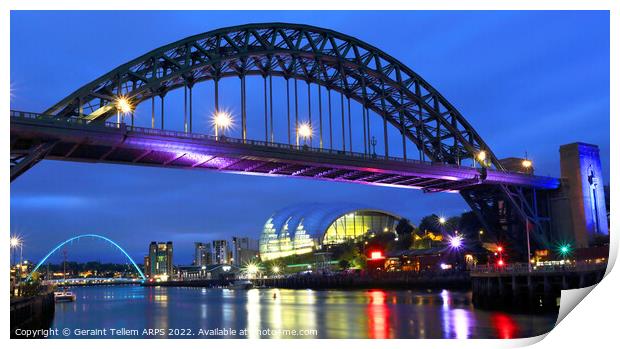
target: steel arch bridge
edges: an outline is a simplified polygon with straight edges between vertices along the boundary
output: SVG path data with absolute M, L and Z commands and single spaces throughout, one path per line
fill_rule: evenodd
M 460 192 L 489 230 L 523 242 L 524 228 L 531 225 L 534 239 L 541 246 L 547 245 L 548 219 L 544 196 L 546 191 L 559 187 L 559 180 L 506 170 L 490 148 L 454 106 L 415 72 L 393 57 L 377 48 L 357 39 L 331 30 L 304 25 L 281 23 L 263 23 L 224 28 L 189 37 L 156 49 L 120 66 L 85 85 L 40 114 L 11 111 L 11 181 L 43 158 L 189 168 L 201 168 L 250 174 L 278 175 L 423 189 L 429 192 Z M 240 83 L 241 135 L 239 139 L 193 133 L 192 89 L 199 83 L 212 80 L 215 110 L 219 111 L 219 81 L 236 76 Z M 248 137 L 246 77 L 262 77 L 264 94 L 264 141 Z M 314 129 L 318 111 L 319 147 L 308 146 L 299 144 L 300 116 L 298 102 L 298 84 L 306 82 L 308 94 L 308 109 L 305 117 L 313 127 L 310 87 L 316 85 L 319 108 L 314 111 Z M 287 107 L 287 144 L 274 142 L 272 77 L 285 78 Z M 184 89 L 183 131 L 172 131 L 165 128 L 164 103 L 167 92 Z M 122 111 L 118 100 L 125 100 L 134 105 L 151 101 L 151 128 L 134 127 L 131 111 L 131 126 L 119 121 Z M 351 100 L 361 105 L 363 151 L 355 152 L 352 147 Z M 398 159 L 389 154 L 388 129 L 395 130 L 401 139 L 403 151 Z M 384 154 L 378 155 L 370 150 L 376 143 L 374 134 L 383 135 Z M 341 148 L 334 147 L 333 118 L 341 127 Z M 155 128 L 156 97 L 161 103 L 161 127 Z M 330 121 L 324 120 L 322 96 L 327 94 Z M 381 120 L 382 130 L 371 132 L 371 115 Z M 332 92 L 340 96 L 339 110 L 333 115 Z M 407 151 L 407 144 L 416 148 L 419 158 L 415 161 Z
M 110 243 L 125 255 L 139 274 L 142 280 L 147 279 L 143 273 L 137 265 L 133 259 L 122 247 L 112 240 L 104 236 L 96 234 L 82 234 L 68 239 L 57 245 L 38 263 L 28 276 L 26 280 L 30 280 L 33 274 L 38 270 L 40 266 L 44 264 L 51 255 L 67 244 L 79 239 L 84 238 L 94 238 L 98 239 L 103 240 Z

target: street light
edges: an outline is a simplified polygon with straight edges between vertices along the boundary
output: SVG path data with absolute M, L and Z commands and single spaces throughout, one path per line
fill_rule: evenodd
M 524 172 L 527 174 L 533 174 L 533 165 L 532 161 L 527 158 L 527 154 L 524 160 L 523 160 L 521 164 L 523 168 L 523 172 Z
M 477 154 L 477 158 L 480 163 L 485 164 L 486 158 L 487 158 L 487 154 L 486 151 L 482 150 Z
M 13 248 L 13 263 L 15 266 L 15 251 L 19 246 L 20 250 L 20 254 L 19 271 L 16 267 L 16 277 L 19 277 L 18 282 L 19 284 L 21 281 L 21 273 L 23 254 L 23 243 L 22 239 L 18 236 L 12 236 L 10 239 L 10 246 L 12 250 Z
M 312 137 L 312 133 L 313 133 L 312 129 L 310 125 L 306 123 L 301 123 L 297 130 L 297 134 L 298 138 L 300 135 L 304 140 L 304 141 L 309 138 Z
M 232 126 L 233 122 L 231 114 L 227 112 L 223 111 L 218 111 L 213 114 L 212 119 L 212 123 L 215 129 L 215 136 L 217 141 L 218 137 L 219 129 L 222 129 L 223 131 L 228 129 Z
M 10 247 L 13 248 L 14 248 L 20 245 L 21 241 L 19 237 L 15 236 L 14 236 L 10 238 Z
M 454 249 L 458 249 L 462 247 L 463 243 L 463 237 L 459 235 L 454 235 L 449 238 L 449 242 L 450 246 Z
M 279 266 L 274 266 L 272 267 L 272 271 L 274 274 L 278 274 L 280 271 L 280 270 Z
M 446 218 L 444 217 L 439 217 L 438 220 L 439 224 L 443 225 L 444 224 L 446 223 Z
M 256 277 L 260 270 L 258 263 L 250 262 L 246 264 L 244 270 L 248 278 L 252 278 Z
M 121 114 L 122 112 L 123 116 L 132 112 L 133 108 L 133 107 L 130 101 L 127 97 L 123 96 L 119 96 L 116 100 L 117 119 L 117 123 L 121 124 L 120 123 Z
M 563 259 L 569 255 L 571 251 L 571 245 L 567 243 L 560 245 L 558 249 L 559 253 Z

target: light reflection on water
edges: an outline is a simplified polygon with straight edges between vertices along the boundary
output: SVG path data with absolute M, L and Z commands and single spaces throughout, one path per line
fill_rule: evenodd
M 277 330 L 317 330 L 319 333 L 295 338 L 508 338 L 535 336 L 549 331 L 555 323 L 556 316 L 519 315 L 473 309 L 470 293 L 450 291 L 386 291 L 382 290 L 330 291 L 271 289 L 234 290 L 221 289 L 125 286 L 95 286 L 75 288 L 78 298 L 76 302 L 57 304 L 53 327 L 76 329 L 122 328 L 142 330 L 151 328 L 166 329 L 191 329 L 194 334 L 200 329 L 231 328 L 236 330 L 247 329 L 247 335 L 232 338 L 290 338 L 294 336 Z M 269 336 L 258 332 L 267 329 L 273 331 Z

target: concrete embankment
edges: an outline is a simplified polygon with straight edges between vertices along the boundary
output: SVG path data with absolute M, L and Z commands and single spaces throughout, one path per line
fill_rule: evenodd
M 325 276 L 319 275 L 282 278 L 275 278 L 255 280 L 255 284 L 261 286 L 279 288 L 302 289 L 370 289 L 374 288 L 387 289 L 469 289 L 471 285 L 469 275 L 465 273 L 461 273 L 448 275 L 430 275 L 422 276 L 405 273 L 398 275 L 395 273 L 383 273 L 379 275 L 368 275 L 364 276 L 354 275 L 333 275 Z
M 26 330 L 30 330 L 49 329 L 53 320 L 55 308 L 54 295 L 52 291 L 47 291 L 39 295 L 30 297 L 23 297 L 15 299 L 11 299 L 10 308 L 10 314 L 11 338 L 24 338 L 16 333 L 22 333 Z
M 411 273 L 387 273 L 359 275 L 303 275 L 249 280 L 256 286 L 263 287 L 297 289 L 367 289 L 377 288 L 388 289 L 469 289 L 471 286 L 468 272 L 448 274 L 433 274 L 423 275 Z M 187 287 L 225 287 L 231 285 L 235 280 L 215 280 L 178 280 L 162 282 L 145 282 L 142 286 Z
M 153 282 L 147 282 L 142 283 L 142 286 L 149 287 L 155 286 L 172 287 L 205 287 L 209 288 L 214 287 L 224 287 L 229 285 L 234 282 L 234 280 L 216 279 L 205 279 L 203 280 L 181 280 Z

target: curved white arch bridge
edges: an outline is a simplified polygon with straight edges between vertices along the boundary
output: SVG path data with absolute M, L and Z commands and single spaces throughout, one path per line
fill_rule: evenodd
M 30 280 L 33 274 L 38 270 L 40 266 L 44 264 L 51 255 L 67 244 L 82 238 L 94 238 L 102 240 L 110 243 L 125 255 L 129 260 L 140 276 L 143 281 L 147 278 L 145 276 L 133 259 L 122 247 L 112 240 L 104 236 L 96 234 L 83 234 L 71 238 L 64 241 L 57 245 L 49 252 L 44 257 L 35 267 L 28 276 L 26 280 Z

